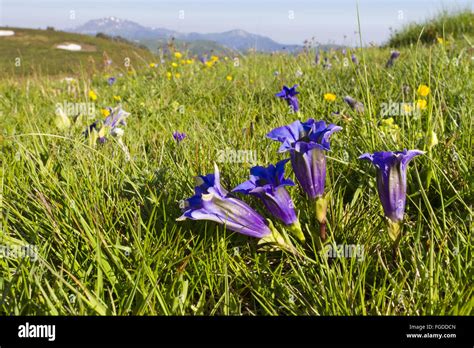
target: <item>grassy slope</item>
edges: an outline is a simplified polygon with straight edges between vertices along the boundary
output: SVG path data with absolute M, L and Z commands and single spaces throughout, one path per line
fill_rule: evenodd
M 131 44 L 95 37 L 58 31 L 40 30 L 16 28 L 2 28 L 15 31 L 16 35 L 9 37 L 0 37 L 0 51 L 2 55 L 0 62 L 0 74 L 5 74 L 18 76 L 36 74 L 40 75 L 55 74 L 77 74 L 79 64 L 84 68 L 80 71 L 94 73 L 103 69 L 103 56 L 104 52 L 113 60 L 113 64 L 116 68 L 123 67 L 125 57 L 129 57 L 132 65 L 142 64 L 154 60 L 151 52 L 138 48 Z M 82 52 L 73 52 L 56 49 L 57 45 L 65 42 L 74 43 L 94 47 L 96 51 Z M 17 67 L 14 62 L 18 56 L 21 60 L 21 66 Z
M 387 44 L 393 47 L 399 47 L 411 44 L 415 44 L 419 41 L 423 43 L 432 44 L 437 42 L 438 38 L 449 40 L 463 38 L 467 37 L 474 38 L 474 13 L 468 10 L 463 10 L 454 15 L 447 12 L 443 12 L 432 19 L 428 20 L 424 23 L 413 23 L 394 33 Z
M 9 78 L 0 83 L 2 119 L 1 195 L 3 243 L 35 244 L 39 247 L 40 258 L 36 263 L 26 259 L 0 259 L 0 312 L 11 314 L 397 314 L 472 314 L 472 290 L 469 273 L 472 257 L 469 205 L 472 201 L 470 165 L 472 158 L 473 61 L 464 40 L 445 46 L 403 48 L 394 69 L 383 68 L 390 51 L 376 48 L 356 52 L 362 65 L 343 67 L 341 56 L 330 71 L 312 64 L 313 56 L 249 56 L 236 68 L 231 60 L 204 70 L 194 64 L 179 68 L 181 79 L 165 79 L 169 65 L 119 79 L 116 85 L 108 87 L 103 76 L 78 81 L 72 88 L 49 77 L 21 82 Z M 264 137 L 274 127 L 311 116 L 344 126 L 344 130 L 332 136 L 327 188 L 331 195 L 328 218 L 330 240 L 338 244 L 363 244 L 365 259 L 341 258 L 328 261 L 308 245 L 304 252 L 315 261 L 306 261 L 278 252 L 256 252 L 256 241 L 207 222 L 177 222 L 179 200 L 192 195 L 192 176 L 211 172 L 220 149 L 256 150 L 260 166 L 283 158 L 277 154 L 278 145 Z M 375 189 L 374 168 L 356 159 L 361 153 L 376 150 L 427 149 L 427 138 L 435 130 L 440 143 L 410 165 L 408 172 L 407 222 L 401 243 L 398 265 L 392 263 L 390 245 Z M 82 139 L 81 132 L 90 121 L 79 119 L 78 124 L 65 131 L 54 126 L 54 104 L 65 101 L 86 102 L 91 87 L 99 93 L 98 106 L 111 105 L 113 95 L 121 95 L 124 108 L 131 113 L 124 138 L 133 159 L 127 163 L 115 140 L 94 148 Z M 429 85 L 428 108 L 419 116 L 394 117 L 395 127 L 391 134 L 381 127 L 381 103 L 417 100 L 416 89 L 422 83 Z M 301 113 L 293 116 L 274 94 L 283 84 L 300 84 Z M 219 163 L 224 186 L 230 189 L 248 177 L 249 163 Z M 305 230 L 313 233 L 318 229 L 312 209 L 296 187 L 290 189 Z M 365 114 L 354 114 L 341 99 L 346 93 L 364 102 Z M 188 137 L 178 146 L 170 136 L 174 130 L 186 131 Z M 335 103 L 325 102 L 321 96 L 328 91 L 338 94 Z M 434 174 L 429 188 L 426 180 L 428 171 Z M 332 115 L 337 110 L 351 118 Z M 251 206 L 260 207 L 257 201 L 249 199 Z M 224 78 L 231 73 L 233 81 Z

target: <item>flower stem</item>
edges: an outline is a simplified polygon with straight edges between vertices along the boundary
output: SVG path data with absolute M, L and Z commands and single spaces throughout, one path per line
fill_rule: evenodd
M 326 222 L 322 223 L 320 223 L 320 237 L 323 242 L 327 239 L 326 226 Z

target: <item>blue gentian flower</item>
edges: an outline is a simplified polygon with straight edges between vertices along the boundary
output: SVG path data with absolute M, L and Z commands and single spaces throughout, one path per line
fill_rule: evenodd
M 260 199 L 271 214 L 288 226 L 291 231 L 295 233 L 300 240 L 304 241 L 304 236 L 301 230 L 301 227 L 294 208 L 293 202 L 285 186 L 294 186 L 294 181 L 284 178 L 284 168 L 289 159 L 279 161 L 276 165 L 270 164 L 268 167 L 256 166 L 250 169 L 250 179 L 234 188 L 232 191 L 256 196 Z
M 299 85 L 294 85 L 294 86 L 290 88 L 284 85 L 282 91 L 274 95 L 285 100 L 295 113 L 299 111 L 299 102 L 296 96 L 296 95 L 300 93 L 296 91 L 297 86 Z
M 406 187 L 407 189 L 406 172 L 408 163 L 416 156 L 425 153 L 419 150 L 405 150 L 404 151 L 388 152 L 376 152 L 372 154 L 368 153 L 363 154 L 358 158 L 371 161 L 373 165 L 377 168 L 377 174 L 376 178 L 378 194 L 386 217 L 390 220 L 392 227 L 397 226 L 396 228 L 389 231 L 393 240 L 397 240 L 399 228 L 398 225 L 402 222 L 406 204 Z
M 116 78 L 114 77 L 110 77 L 110 79 L 109 77 L 107 81 L 109 85 L 110 86 L 111 86 L 116 82 Z
M 316 121 L 312 118 L 305 122 L 296 121 L 289 125 L 277 128 L 268 133 L 267 137 L 282 143 L 278 152 L 290 152 L 291 163 L 297 179 L 303 189 L 309 197 L 313 199 L 323 195 L 324 191 L 326 172 L 326 158 L 324 152 L 330 150 L 329 142 L 329 138 L 333 133 L 342 129 L 342 128 L 333 124 L 326 125 L 325 121 Z
M 228 229 L 251 237 L 262 238 L 268 237 L 272 235 L 272 231 L 266 223 L 265 219 L 243 201 L 229 196 L 227 191 L 220 185 L 220 174 L 217 166 L 215 166 L 215 173 L 196 177 L 197 185 L 195 188 L 195 195 L 185 201 L 185 205 L 183 209 L 183 215 L 176 220 L 181 221 L 186 219 L 197 220 L 210 220 L 225 225 Z
M 372 154 L 367 153 L 360 156 L 359 159 L 365 159 L 371 161 L 377 169 L 377 187 L 379 195 L 386 217 L 395 222 L 399 222 L 403 220 L 406 201 L 406 171 L 409 161 L 415 156 L 425 153 L 419 150 L 412 150 L 408 151 L 405 149 L 404 151 L 390 152 L 376 152 Z
M 271 131 L 267 136 L 282 143 L 278 152 L 284 152 L 289 151 L 292 165 L 296 178 L 307 195 L 316 202 L 316 216 L 320 224 L 320 236 L 323 241 L 326 239 L 326 222 L 327 200 L 324 193 L 326 174 L 326 160 L 325 151 L 330 150 L 329 142 L 329 138 L 333 133 L 342 129 L 342 128 L 333 124 L 326 125 L 325 121 L 316 121 L 312 118 L 305 122 L 296 121 L 289 125 L 277 128 Z

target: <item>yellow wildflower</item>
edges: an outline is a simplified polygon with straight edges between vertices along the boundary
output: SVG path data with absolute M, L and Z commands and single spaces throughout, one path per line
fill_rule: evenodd
M 420 85 L 418 88 L 417 92 L 419 96 L 426 97 L 430 92 L 430 88 L 428 86 L 424 85 Z
M 418 99 L 416 104 L 418 109 L 422 110 L 426 109 L 427 105 L 427 101 L 423 99 Z
M 103 117 L 106 117 L 110 115 L 110 110 L 106 109 L 101 109 L 101 114 L 102 112 Z
M 121 101 L 121 97 L 119 96 L 113 96 L 113 99 L 116 101 Z
M 228 81 L 232 81 L 233 77 L 231 75 L 227 75 L 229 76 L 226 76 L 226 78 Z
M 97 94 L 92 90 L 90 90 L 88 94 L 90 99 L 94 101 L 98 100 L 97 99 Z
M 324 100 L 331 102 L 335 101 L 336 99 L 336 95 L 332 93 L 325 93 L 324 96 Z
M 183 55 L 179 52 L 175 52 L 174 55 L 176 59 L 181 59 Z

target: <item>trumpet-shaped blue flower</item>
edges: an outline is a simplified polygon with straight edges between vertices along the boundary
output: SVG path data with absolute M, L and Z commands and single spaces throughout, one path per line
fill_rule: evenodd
M 333 124 L 326 125 L 325 121 L 316 121 L 310 118 L 307 122 L 296 121 L 289 125 L 277 128 L 271 131 L 267 136 L 271 139 L 281 142 L 282 144 L 279 149 L 279 152 L 290 152 L 291 163 L 297 179 L 303 189 L 307 194 L 311 198 L 321 197 L 324 193 L 325 180 L 326 176 L 326 157 L 324 151 L 330 150 L 329 139 L 333 133 L 342 129 L 342 128 Z
M 285 100 L 292 109 L 295 112 L 299 111 L 299 103 L 298 99 L 296 95 L 300 93 L 295 89 L 299 86 L 298 85 L 294 85 L 294 86 L 290 88 L 286 86 L 283 86 L 283 90 L 278 93 L 274 95 Z
M 188 219 L 195 220 L 208 220 L 223 224 L 230 230 L 249 236 L 259 238 L 264 238 L 270 236 L 272 231 L 267 225 L 265 219 L 243 201 L 229 196 L 227 191 L 220 185 L 220 175 L 217 166 L 215 166 L 215 173 L 196 177 L 197 185 L 195 188 L 195 195 L 184 201 L 183 214 L 177 221 Z
M 403 219 L 406 202 L 406 189 L 407 185 L 406 178 L 406 174 L 407 166 L 411 159 L 418 155 L 425 153 L 419 150 L 405 150 L 404 151 L 390 152 L 376 152 L 372 154 L 368 153 L 362 155 L 358 158 L 371 161 L 377 169 L 377 174 L 376 178 L 379 197 L 383 207 L 385 216 L 390 219 L 393 223 L 400 223 Z
M 250 194 L 260 198 L 270 213 L 287 225 L 291 225 L 297 222 L 297 218 L 291 198 L 285 186 L 292 186 L 295 184 L 292 180 L 284 178 L 284 168 L 289 159 L 279 161 L 276 165 L 270 164 L 268 167 L 256 166 L 250 169 L 250 179 L 234 188 L 232 191 L 246 194 Z

